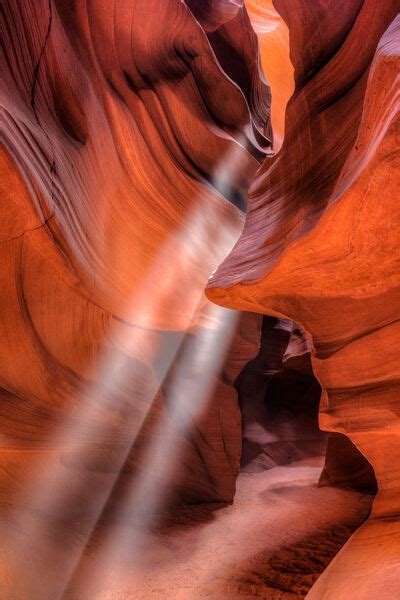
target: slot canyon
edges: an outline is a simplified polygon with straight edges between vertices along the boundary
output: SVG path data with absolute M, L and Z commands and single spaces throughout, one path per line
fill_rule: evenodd
M 399 108 L 400 0 L 3 0 L 2 15 L 0 277 L 0 600 L 400 600 L 400 255 Z

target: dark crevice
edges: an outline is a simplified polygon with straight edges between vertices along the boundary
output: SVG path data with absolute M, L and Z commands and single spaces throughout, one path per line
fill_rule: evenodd
M 321 389 L 312 371 L 307 348 L 293 348 L 295 332 L 299 331 L 296 325 L 288 321 L 264 315 L 260 335 L 260 352 L 244 368 L 235 381 L 242 418 L 242 446 L 241 467 L 243 471 L 252 472 L 267 470 L 275 466 L 288 464 L 302 459 L 323 455 L 325 451 L 327 434 L 318 428 L 318 412 Z
M 33 72 L 33 78 L 31 88 L 31 101 L 30 103 L 38 125 L 47 139 L 51 150 L 52 158 L 50 168 L 51 185 L 50 192 L 50 196 L 54 207 L 55 206 L 54 195 L 54 177 L 56 174 L 56 168 L 54 148 L 50 137 L 44 128 L 39 117 L 36 107 L 36 90 L 39 74 L 39 72 L 42 61 L 47 45 L 50 36 L 53 18 L 52 4 L 50 0 L 48 1 L 49 15 L 48 25 L 43 45 L 40 52 L 36 65 Z
M 40 65 L 47 45 L 48 40 L 50 35 L 53 15 L 52 11 L 51 0 L 49 0 L 48 4 L 49 10 L 49 17 L 48 26 L 44 42 L 41 50 L 39 56 L 38 60 L 33 73 L 33 79 L 31 89 L 31 106 L 34 113 L 37 121 L 40 126 L 40 121 L 36 111 L 35 100 L 35 95 Z
M 19 239 L 25 235 L 26 233 L 40 229 L 46 226 L 48 223 L 54 216 L 55 211 L 53 210 L 52 214 L 48 217 L 39 225 L 25 230 L 19 234 L 15 236 L 2 240 L 1 240 L 0 244 L 3 244 Z
M 242 370 L 235 382 L 242 419 L 242 446 L 241 467 L 244 472 L 253 473 L 267 470 L 279 465 L 287 465 L 293 462 L 314 457 L 325 457 L 325 463 L 318 485 L 348 488 L 374 495 L 378 489 L 372 466 L 347 436 L 321 431 L 318 422 L 321 388 L 313 373 L 310 357 L 310 344 L 305 333 L 292 322 L 264 315 L 261 329 L 259 353 Z M 348 390 L 326 390 L 331 398 L 341 398 Z M 323 412 L 331 414 L 327 407 Z

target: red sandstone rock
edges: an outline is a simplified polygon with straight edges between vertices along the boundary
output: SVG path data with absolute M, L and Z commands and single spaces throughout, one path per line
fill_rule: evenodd
M 27 506 L 28 517 L 17 518 L 21 530 L 32 524 L 43 506 L 37 501 L 44 475 L 67 475 L 68 492 L 47 515 L 63 521 L 64 530 L 82 516 L 98 518 L 93 500 L 115 485 L 107 508 L 119 506 L 133 477 L 145 471 L 149 440 L 177 439 L 182 457 L 174 474 L 173 500 L 232 500 L 239 465 L 240 417 L 232 385 L 241 368 L 257 352 L 258 319 L 244 315 L 225 367 L 214 376 L 215 392 L 183 436 L 168 407 L 169 379 L 180 366 L 179 357 L 169 365 L 166 356 L 214 327 L 209 305 L 200 294 L 208 275 L 221 260 L 243 225 L 239 207 L 265 153 L 270 153 L 270 93 L 258 64 L 261 59 L 273 87 L 283 80 L 272 115 L 279 146 L 291 79 L 284 25 L 279 21 L 271 37 L 259 25 L 276 19 L 268 3 L 248 2 L 250 20 L 258 25 L 261 53 L 244 6 L 236 2 L 124 1 L 6 2 L 4 89 L 2 95 L 5 141 L 1 156 L 3 202 L 0 211 L 2 314 L 0 318 L 1 452 L 1 497 L 7 504 L 5 540 L 13 526 L 15 506 Z M 371 519 L 343 550 L 309 596 L 346 600 L 356 584 L 363 600 L 382 597 L 383 589 L 396 592 L 398 584 L 393 567 L 398 561 L 398 475 L 393 458 L 399 450 L 395 364 L 397 341 L 395 318 L 398 311 L 395 217 L 395 71 L 398 65 L 394 26 L 381 38 L 396 13 L 396 2 L 378 5 L 371 0 L 336 3 L 276 0 L 275 5 L 289 26 L 296 90 L 287 108 L 284 146 L 276 158 L 265 161 L 253 185 L 245 230 L 230 258 L 220 268 L 208 293 L 215 301 L 296 320 L 312 336 L 313 368 L 325 391 L 320 420 L 324 428 L 347 434 L 373 464 L 380 488 Z M 52 594 L 40 572 L 23 572 L 12 564 L 5 574 L 11 592 Z M 104 379 L 105 361 L 123 362 L 128 374 L 113 387 Z M 89 414 L 89 431 L 102 431 L 84 456 L 79 451 Z M 158 464 L 152 485 L 161 486 L 171 459 L 170 449 Z M 39 550 L 48 552 L 47 566 L 61 543 L 58 536 Z M 58 432 L 68 422 L 75 434 L 67 447 Z M 290 365 L 300 352 L 289 348 L 285 361 Z M 91 527 L 79 532 L 83 545 Z M 379 542 L 388 539 L 382 556 Z M 131 448 L 134 427 L 139 430 Z M 79 413 L 85 402 L 89 413 Z
M 252 114 L 254 122 L 254 132 L 257 138 L 261 135 L 272 141 L 272 132 L 270 115 L 271 101 L 270 91 L 261 68 L 258 39 L 251 25 L 245 6 L 225 1 L 217 3 L 193 0 L 186 2 L 206 32 L 211 45 L 221 66 L 227 74 L 240 88 L 244 93 Z
M 254 30 L 257 34 L 260 46 L 260 54 L 263 70 L 273 90 L 271 108 L 271 118 L 273 129 L 274 150 L 278 151 L 282 145 L 285 127 L 285 114 L 287 104 L 294 90 L 293 71 L 293 66 L 289 56 L 289 34 L 287 26 L 274 7 L 272 0 L 246 0 L 246 7 Z
M 376 479 L 371 465 L 367 459 L 361 453 L 348 437 L 342 434 L 330 432 L 328 439 L 326 454 L 326 461 L 319 482 L 320 486 L 330 485 L 352 489 L 372 494 L 376 494 L 377 488 Z
M 249 210 L 241 239 L 209 283 L 208 296 L 216 302 L 232 307 L 292 318 L 311 335 L 313 345 L 312 366 L 323 389 L 319 422 L 324 429 L 346 434 L 373 466 L 379 488 L 370 519 L 351 539 L 316 583 L 308 597 L 314 599 L 348 600 L 357 589 L 357 600 L 396 596 L 399 586 L 398 567 L 400 563 L 399 522 L 399 474 L 395 457 L 399 454 L 398 383 L 397 364 L 393 358 L 399 354 L 398 315 L 400 303 L 398 236 L 398 103 L 396 92 L 399 59 L 397 2 L 378 4 L 374 2 L 336 3 L 332 13 L 328 4 L 276 1 L 276 6 L 289 25 L 292 58 L 295 68 L 296 91 L 287 109 L 286 136 L 282 150 L 275 159 L 266 160 L 251 189 Z
M 202 409 L 194 408 L 189 425 L 182 432 L 174 419 L 164 378 L 180 366 L 178 349 L 223 328 L 203 292 L 209 274 L 224 257 L 239 234 L 243 223 L 242 209 L 250 181 L 271 144 L 263 131 L 270 132 L 268 119 L 270 94 L 257 65 L 257 41 L 243 7 L 233 29 L 226 23 L 217 45 L 222 55 L 234 32 L 241 34 L 238 50 L 245 90 L 224 71 L 202 27 L 184 3 L 178 0 L 158 1 L 39 0 L 35 2 L 6 2 L 4 85 L 1 92 L 4 138 L 1 166 L 3 197 L 0 212 L 2 314 L 0 318 L 1 452 L 0 500 L 8 505 L 2 530 L 9 549 L 6 565 L 7 592 L 23 595 L 54 598 L 56 594 L 41 571 L 27 568 L 13 525 L 15 518 L 48 557 L 42 562 L 57 570 L 61 587 L 103 510 L 129 511 L 123 501 L 134 479 L 149 471 L 148 454 L 154 446 L 166 449 L 150 480 L 164 501 L 232 501 L 239 466 L 240 444 L 240 413 L 232 383 L 241 368 L 257 350 L 246 342 L 235 346 L 229 362 L 220 373 L 204 374 L 210 379 Z M 80 521 L 79 541 L 71 555 L 64 558 L 52 527 L 53 519 L 72 532 Z
M 225 329 L 203 292 L 209 273 L 222 260 L 240 233 L 244 218 L 236 206 L 243 206 L 248 186 L 270 142 L 260 129 L 260 119 L 268 114 L 270 96 L 256 63 L 257 44 L 244 10 L 236 29 L 242 33 L 243 67 L 250 70 L 245 79 L 258 89 L 256 99 L 232 81 L 220 65 L 205 33 L 186 5 L 179 1 L 80 1 L 73 4 L 59 0 L 30 3 L 21 0 L 5 3 L 5 57 L 2 93 L 4 144 L 1 156 L 2 198 L 0 217 L 2 313 L 0 317 L 1 451 L 0 501 L 8 507 L 2 518 L 2 538 L 8 550 L 2 566 L 8 600 L 37 597 L 53 599 L 68 580 L 101 514 L 130 514 L 136 504 L 123 504 L 134 479 L 151 472 L 150 489 L 156 489 L 162 501 L 232 501 L 239 466 L 240 444 L 240 414 L 232 381 L 256 349 L 246 342 L 236 347 L 223 371 L 206 373 L 205 405 L 195 409 L 184 432 L 177 425 L 163 381 L 174 368 L 180 370 L 178 347 Z M 25 561 L 24 546 L 14 526 L 14 522 L 34 540 L 39 563 L 57 574 L 53 587 L 47 573 Z M 69 537 L 80 533 L 69 554 L 63 554 L 64 536 L 55 535 L 57 521 Z M 152 471 L 148 465 L 148 452 L 159 447 L 166 450 Z

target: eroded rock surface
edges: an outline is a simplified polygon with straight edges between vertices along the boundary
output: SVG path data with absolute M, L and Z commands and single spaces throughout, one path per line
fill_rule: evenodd
M 230 250 L 241 230 L 247 189 L 265 154 L 271 150 L 269 114 L 270 92 L 258 63 L 258 43 L 244 8 L 229 15 L 210 33 L 181 0 L 154 1 L 42 0 L 5 2 L 5 56 L 1 96 L 4 144 L 1 155 L 2 201 L 0 211 L 1 268 L 0 367 L 1 404 L 0 499 L 3 504 L 2 537 L 7 548 L 4 566 L 8 600 L 55 598 L 68 579 L 99 517 L 108 511 L 130 516 L 136 501 L 127 501 L 134 478 L 144 482 L 139 504 L 156 495 L 163 501 L 231 501 L 240 464 L 240 414 L 232 382 L 242 367 L 253 355 L 253 347 L 246 342 L 231 353 L 228 365 L 220 364 L 234 332 L 243 337 L 229 312 L 222 312 L 206 300 L 203 290 L 210 273 Z M 234 82 L 221 62 L 237 35 L 241 44 L 236 50 L 242 78 Z M 37 569 L 25 554 L 25 530 L 35 542 Z M 204 375 L 189 361 L 190 354 L 202 356 Z M 72 556 L 63 556 L 59 544 L 72 549 Z M 186 382 L 192 377 L 198 383 L 189 389 Z M 78 531 L 79 543 L 68 544 Z
M 399 454 L 400 434 L 398 380 L 399 335 L 398 320 L 400 301 L 398 179 L 398 97 L 399 31 L 398 4 L 392 1 L 378 6 L 375 2 L 337 3 L 314 4 L 276 0 L 275 5 L 289 26 L 292 59 L 295 67 L 296 90 L 287 110 L 286 135 L 282 149 L 275 159 L 265 161 L 250 191 L 250 205 L 242 238 L 209 283 L 208 297 L 227 306 L 293 319 L 312 337 L 312 368 L 323 389 L 319 422 L 325 430 L 346 434 L 374 467 L 379 490 L 369 520 L 350 540 L 319 579 L 309 594 L 310 599 L 347 600 L 357 590 L 357 600 L 395 597 L 399 588 L 398 567 L 400 563 L 399 472 L 395 459 Z
M 168 353 L 175 352 L 186 330 L 195 335 L 203 328 L 213 327 L 212 309 L 201 294 L 207 277 L 235 241 L 243 223 L 240 211 L 249 183 L 271 143 L 260 128 L 269 129 L 270 92 L 257 65 L 257 41 L 243 6 L 238 19 L 229 13 L 223 21 L 224 33 L 217 44 L 223 54 L 232 34 L 242 40 L 236 53 L 248 86 L 243 90 L 222 68 L 199 22 L 183 2 L 78 2 L 71 5 L 61 1 L 26 3 L 22 1 L 6 3 L 6 57 L 2 97 L 4 132 L 2 163 L 4 200 L 1 211 L 2 261 L 1 377 L 3 446 L 26 450 L 33 444 L 38 450 L 54 445 L 58 429 L 85 389 L 98 386 L 108 356 L 127 358 L 132 376 L 113 392 L 120 406 L 113 411 L 100 408 L 90 418 L 114 422 L 107 437 L 110 443 L 124 443 L 126 417 L 134 418 L 140 402 L 146 407 L 146 395 L 153 397 L 167 369 Z M 229 422 L 238 423 L 234 401 L 226 406 Z M 240 452 L 232 434 L 226 448 L 228 455 Z M 233 468 L 228 491 L 221 496 L 232 497 L 235 474 Z M 148 14 L 158 14 L 157 19 L 149 21 Z
M 303 433 L 311 428 L 320 442 L 315 416 L 317 384 L 307 369 L 311 351 L 313 371 L 324 390 L 319 422 L 324 429 L 348 437 L 374 468 L 380 489 L 369 522 L 355 534 L 310 592 L 311 599 L 347 600 L 356 588 L 362 600 L 394 596 L 398 588 L 400 472 L 395 458 L 400 450 L 397 361 L 399 296 L 398 214 L 394 168 L 398 163 L 397 73 L 398 65 L 397 2 L 274 0 L 274 4 L 236 1 L 120 0 L 38 0 L 5 2 L 5 57 L 1 97 L 4 139 L 0 162 L 3 199 L 0 209 L 1 278 L 0 355 L 0 500 L 2 504 L 2 539 L 8 555 L 1 561 L 8 600 L 53 600 L 63 594 L 75 572 L 98 521 L 139 523 L 166 502 L 232 501 L 239 466 L 241 426 L 234 381 L 242 395 L 243 419 L 269 383 L 273 426 L 283 439 L 269 466 L 314 452 L 315 446 L 305 449 Z M 212 279 L 207 294 L 215 302 L 268 315 L 267 324 L 296 320 L 302 331 L 280 329 L 281 340 L 269 331 L 258 355 L 260 318 L 245 313 L 237 325 L 235 316 L 210 304 L 202 295 L 208 276 L 230 250 L 242 231 L 247 192 L 252 181 L 248 214 L 240 241 Z M 288 413 L 277 423 L 273 417 L 299 390 L 299 380 L 311 385 L 311 411 L 292 423 L 298 429 L 287 446 Z M 322 481 L 347 485 L 352 476 L 328 456 L 330 447 L 337 458 L 339 437 L 332 438 Z M 270 586 L 282 578 L 273 571 L 316 544 L 305 537 L 274 557 Z M 366 471 L 348 454 L 346 464 L 364 490 Z M 290 579 L 287 593 L 304 593 L 322 568 L 312 570 L 295 590 Z M 354 529 L 370 506 L 367 498 L 347 530 Z M 266 348 L 269 363 L 253 388 Z M 273 104 L 261 64 L 277 92 Z M 269 158 L 273 146 L 271 122 L 276 132 L 277 157 Z M 295 90 L 285 112 L 294 81 L 287 43 L 289 31 Z M 325 566 L 334 552 L 329 537 L 328 552 L 320 558 Z M 247 383 L 244 364 L 256 367 Z M 271 427 L 271 412 L 266 418 L 263 434 Z M 201 355 L 203 371 L 192 359 Z

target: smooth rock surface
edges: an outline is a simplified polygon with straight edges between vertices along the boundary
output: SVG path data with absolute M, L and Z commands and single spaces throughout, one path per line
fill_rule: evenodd
M 348 542 L 307 596 L 316 600 L 347 600 L 356 593 L 357 600 L 392 599 L 399 589 L 400 541 L 398 527 L 400 491 L 398 462 L 400 435 L 398 380 L 400 277 L 398 190 L 399 186 L 398 115 L 399 18 L 397 1 L 378 5 L 370 1 L 335 4 L 334 19 L 327 3 L 310 4 L 302 20 L 297 18 L 305 3 L 277 0 L 275 4 L 289 25 L 291 54 L 295 67 L 296 91 L 287 109 L 286 136 L 281 152 L 271 161 L 265 161 L 251 189 L 249 210 L 242 238 L 209 283 L 208 295 L 213 301 L 232 307 L 293 319 L 312 337 L 312 368 L 323 389 L 319 418 L 322 429 L 346 434 L 373 466 L 379 489 L 368 523 Z M 314 43 L 302 44 L 306 37 Z

